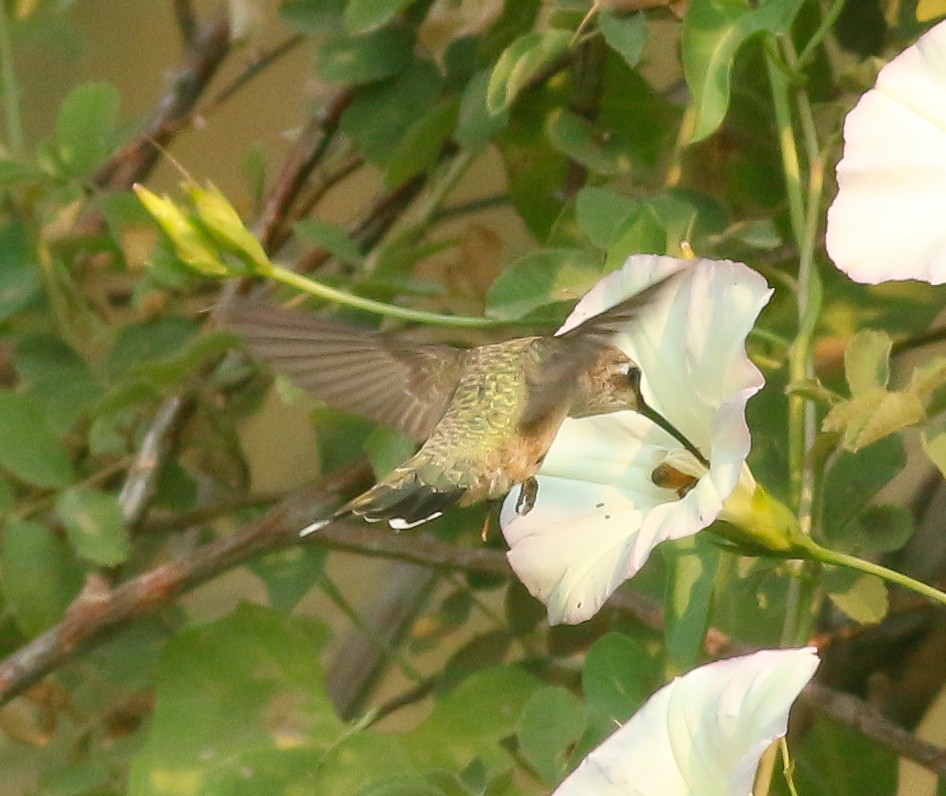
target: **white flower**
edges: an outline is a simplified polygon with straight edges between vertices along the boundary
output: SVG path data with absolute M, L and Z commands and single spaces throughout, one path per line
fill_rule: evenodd
M 749 796 L 760 757 L 772 742 L 786 733 L 789 708 L 820 663 L 813 646 L 799 649 L 767 650 L 702 666 L 673 681 L 653 695 L 637 713 L 581 762 L 577 768 L 552 795 L 556 796 Z
M 839 192 L 829 210 L 826 242 L 828 253 L 837 266 L 856 281 L 874 284 L 888 280 L 917 279 L 936 284 L 946 282 L 946 22 L 940 23 L 880 70 L 875 87 L 862 96 L 844 124 L 844 153 L 837 169 Z
M 577 623 L 592 617 L 615 589 L 644 565 L 652 549 L 662 541 L 693 535 L 713 522 L 740 480 L 750 488 L 754 483 L 744 464 L 751 442 L 744 415 L 747 400 L 762 387 L 764 379 L 745 354 L 745 339 L 771 293 L 762 277 L 738 262 L 705 260 L 691 261 L 648 255 L 635 255 L 618 271 L 606 276 L 580 301 L 560 332 L 634 294 L 672 272 L 684 269 L 613 343 L 641 367 L 643 395 L 650 406 L 675 426 L 709 460 L 709 469 L 665 431 L 634 411 L 576 420 L 565 420 L 537 477 L 539 488 L 533 509 L 521 517 L 516 512 L 518 490 L 513 490 L 503 505 L 501 520 L 512 567 L 533 595 L 547 604 L 550 623 Z M 655 471 L 669 477 L 667 489 L 654 484 Z

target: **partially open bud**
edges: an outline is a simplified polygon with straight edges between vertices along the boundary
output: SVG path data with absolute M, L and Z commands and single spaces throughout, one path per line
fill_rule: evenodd
M 761 486 L 757 483 L 748 468 L 744 466 L 735 489 L 726 501 L 718 518 L 730 525 L 713 529 L 721 535 L 739 544 L 763 548 L 776 553 L 801 553 L 807 547 L 796 517 L 784 504 L 774 498 Z
M 244 274 L 265 274 L 271 270 L 271 263 L 257 237 L 247 230 L 237 211 L 221 192 L 209 181 L 205 187 L 192 180 L 188 180 L 182 185 L 194 208 L 193 220 L 225 253 L 236 257 L 245 267 L 238 269 Z
M 229 271 L 219 258 L 217 248 L 178 206 L 168 197 L 161 197 L 139 184 L 135 184 L 133 188 L 139 200 L 169 238 L 178 257 L 187 265 L 204 276 L 217 277 L 229 276 Z

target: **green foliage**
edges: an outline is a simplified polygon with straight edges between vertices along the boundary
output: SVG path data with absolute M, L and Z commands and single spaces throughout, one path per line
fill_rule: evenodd
M 13 3 L 1 41 L 0 97 L 0 647 L 18 656 L 0 680 L 43 662 L 33 639 L 58 653 L 37 689 L 0 711 L 0 780 L 31 794 L 102 795 L 322 793 L 357 796 L 514 796 L 547 793 L 667 681 L 717 654 L 721 631 L 737 645 L 768 646 L 822 639 L 826 673 L 846 667 L 892 701 L 936 679 L 918 646 L 928 616 L 874 575 L 835 566 L 753 556 L 708 534 L 665 544 L 627 588 L 654 601 L 633 612 L 619 599 L 582 626 L 548 628 L 545 606 L 501 568 L 506 547 L 495 508 L 462 507 L 427 527 L 383 540 L 349 518 L 297 545 L 283 505 L 258 523 L 266 506 L 317 473 L 328 478 L 366 457 L 378 478 L 406 460 L 417 446 L 394 431 L 320 404 L 281 376 L 274 381 L 242 354 L 214 308 L 220 297 L 315 283 L 310 309 L 381 330 L 406 331 L 426 343 L 480 344 L 555 328 L 589 287 L 639 252 L 737 259 L 764 275 L 775 294 L 746 344 L 767 385 L 748 405 L 752 473 L 825 548 L 881 562 L 942 568 L 921 503 L 946 472 L 946 359 L 933 346 L 944 290 L 924 284 L 855 285 L 829 262 L 822 241 L 844 115 L 873 80 L 878 64 L 860 53 L 887 59 L 922 32 L 913 4 L 834 4 L 803 0 L 690 0 L 684 12 L 564 1 L 283 0 L 265 21 L 284 36 L 274 50 L 253 38 L 225 55 L 218 86 L 213 36 L 189 40 L 182 63 L 134 62 L 128 74 L 73 86 L 16 70 L 79 51 L 68 3 Z M 791 741 L 798 793 L 895 793 L 895 758 L 853 729 L 815 716 Z M 152 141 L 181 161 L 183 188 L 154 193 Z M 395 597 L 387 556 L 437 570 Z M 267 82 L 294 50 L 306 51 L 291 92 Z M 898 645 L 896 677 L 876 661 L 890 658 L 864 625 Z M 184 78 L 149 108 L 142 94 L 166 83 L 165 74 Z M 339 504 L 359 486 L 344 474 L 327 491 Z M 106 625 L 117 594 L 131 601 L 121 627 Z M 255 94 L 277 97 L 290 116 L 257 107 Z M 357 700 L 344 695 L 354 672 L 367 680 Z M 198 139 L 219 161 L 187 153 L 188 139 Z M 140 4 L 154 21 L 170 12 L 160 4 Z M 318 503 L 306 520 L 330 516 L 331 504 Z M 249 545 L 241 537 L 248 526 L 266 531 Z M 359 374 L 385 388 L 391 373 Z M 227 579 L 176 599 L 227 570 Z M 770 792 L 790 792 L 777 774 Z M 27 112 L 18 132 L 16 98 Z M 251 129 L 253 150 L 236 142 Z

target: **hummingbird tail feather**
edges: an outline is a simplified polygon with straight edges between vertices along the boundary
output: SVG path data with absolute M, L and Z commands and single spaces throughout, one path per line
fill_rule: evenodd
M 336 517 L 352 514 L 363 518 L 370 523 L 385 520 L 394 530 L 406 530 L 438 517 L 458 502 L 467 489 L 455 486 L 444 491 L 424 482 L 411 472 L 407 477 L 394 481 L 390 480 L 382 481 L 366 492 L 355 498 L 336 512 Z

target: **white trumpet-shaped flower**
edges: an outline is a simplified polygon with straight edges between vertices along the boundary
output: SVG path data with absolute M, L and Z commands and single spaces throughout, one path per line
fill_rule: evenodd
M 744 463 L 751 443 L 745 419 L 745 403 L 764 385 L 762 376 L 745 354 L 745 339 L 771 293 L 764 279 L 745 265 L 728 261 L 690 260 L 635 254 L 622 269 L 605 277 L 579 302 L 560 333 L 676 271 L 681 271 L 613 342 L 640 366 L 642 392 L 649 406 L 667 420 L 702 454 L 703 462 L 666 431 L 634 411 L 564 421 L 537 477 L 538 495 L 530 512 L 517 514 L 518 490 L 513 490 L 503 505 L 501 520 L 512 567 L 531 593 L 547 605 L 550 623 L 578 623 L 593 616 L 613 591 L 641 568 L 657 543 L 694 534 L 716 520 L 738 483 L 750 490 L 756 486 Z
M 946 22 L 941 22 L 890 62 L 879 73 L 875 87 L 863 95 L 845 121 L 843 157 L 837 167 L 838 193 L 828 213 L 826 246 L 834 264 L 856 281 L 873 284 L 888 280 L 918 279 L 935 284 L 946 282 Z
M 785 735 L 790 707 L 816 670 L 819 660 L 813 646 L 799 649 L 769 650 L 707 664 L 673 680 L 653 695 L 639 711 L 581 762 L 576 770 L 559 786 L 552 796 L 749 796 L 761 755 L 774 740 Z

